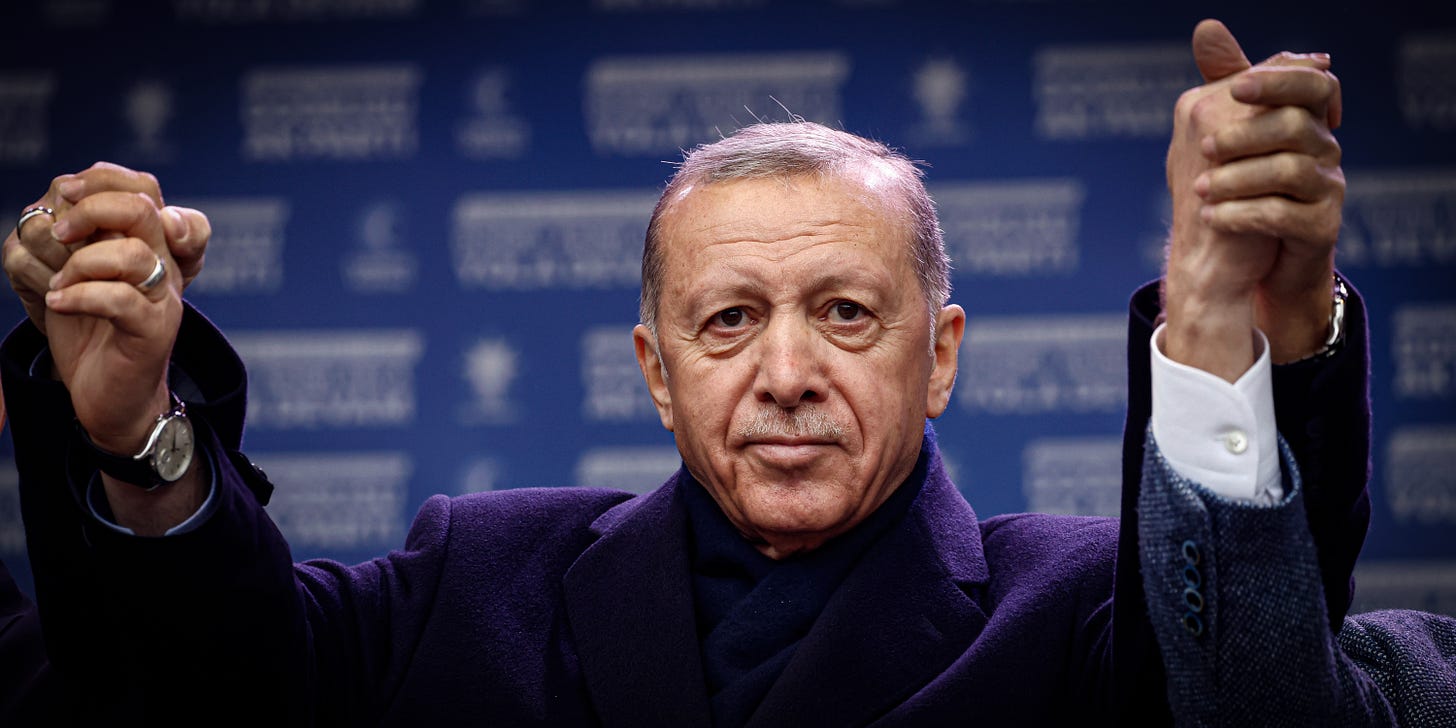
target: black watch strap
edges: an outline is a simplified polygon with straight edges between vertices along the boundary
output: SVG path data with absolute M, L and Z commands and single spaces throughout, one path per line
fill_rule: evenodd
M 186 416 L 186 407 L 173 392 L 173 407 L 158 417 L 153 426 L 152 432 L 142 452 L 136 455 L 124 455 L 111 452 L 96 445 L 79 421 L 75 420 L 75 427 L 87 458 L 98 470 L 120 481 L 135 485 L 147 491 L 151 491 L 172 482 L 161 477 L 152 461 L 151 451 L 162 424 L 170 418 Z

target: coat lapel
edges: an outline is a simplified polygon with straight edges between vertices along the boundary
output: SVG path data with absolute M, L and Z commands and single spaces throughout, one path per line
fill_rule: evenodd
M 677 494 L 682 471 L 650 495 L 624 503 L 604 513 L 591 527 L 601 538 L 583 552 L 564 578 L 565 604 L 581 667 L 599 717 L 605 726 L 709 726 L 709 709 L 699 653 L 688 561 L 689 548 L 684 508 Z
M 968 593 L 989 580 L 975 514 L 945 474 L 938 452 L 933 451 L 924 487 L 904 520 L 873 545 L 835 594 L 751 720 L 748 726 L 863 725 L 891 710 L 943 672 L 958 657 L 964 653 L 986 623 L 986 616 Z

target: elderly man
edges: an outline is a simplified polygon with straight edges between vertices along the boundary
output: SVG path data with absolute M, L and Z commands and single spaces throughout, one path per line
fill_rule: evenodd
M 638 360 L 664 426 L 674 434 L 684 468 L 649 496 L 585 489 L 518 490 L 427 501 L 402 550 L 361 565 L 295 563 L 262 508 L 273 486 L 238 452 L 245 375 L 224 339 L 179 298 L 206 224 L 196 214 L 160 209 L 153 179 L 107 166 L 63 179 L 7 245 L 6 267 L 38 327 L 21 326 L 2 348 L 32 554 L 53 660 L 108 719 L 240 714 L 290 722 L 717 726 L 1115 722 L 1170 706 L 1187 723 L 1278 719 L 1280 709 L 1324 725 L 1382 710 L 1335 649 L 1329 624 L 1343 616 L 1361 522 L 1362 472 L 1324 468 L 1327 443 L 1306 426 L 1353 410 L 1354 455 L 1363 458 L 1363 323 L 1357 300 L 1331 299 L 1332 255 L 1344 185 L 1330 128 L 1339 120 L 1338 88 L 1323 57 L 1282 55 L 1251 69 L 1228 32 L 1215 22 L 1196 31 L 1195 54 L 1210 83 L 1182 98 L 1167 167 L 1175 204 L 1163 330 L 1154 346 L 1151 436 L 1120 549 L 1117 521 L 1029 515 L 979 521 L 945 474 L 927 421 L 947 407 L 966 316 L 948 301 L 948 269 L 933 208 L 910 161 L 877 143 L 808 123 L 753 126 L 689 154 L 653 211 L 643 258 L 642 324 L 632 332 Z M 1295 363 L 1300 397 L 1278 421 L 1301 429 L 1293 452 L 1277 446 L 1269 361 Z

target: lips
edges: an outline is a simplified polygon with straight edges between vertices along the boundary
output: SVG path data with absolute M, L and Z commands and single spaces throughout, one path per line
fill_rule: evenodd
M 796 437 L 783 437 L 781 438 L 763 438 L 751 441 L 744 446 L 746 452 L 751 458 L 776 469 L 793 469 L 805 467 L 822 458 L 835 443 L 824 439 Z

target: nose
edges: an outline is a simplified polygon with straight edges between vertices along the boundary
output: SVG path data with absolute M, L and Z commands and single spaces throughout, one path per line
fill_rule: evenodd
M 818 351 L 820 342 L 812 326 L 800 316 L 781 316 L 771 317 L 757 343 L 759 358 L 754 390 L 759 401 L 788 409 L 804 404 L 824 401 L 827 387 L 823 364 Z

